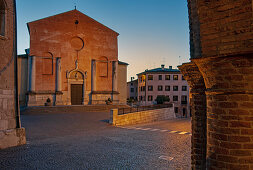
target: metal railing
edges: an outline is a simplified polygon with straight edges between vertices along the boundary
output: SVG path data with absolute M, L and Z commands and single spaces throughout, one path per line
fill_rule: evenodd
M 141 106 L 132 107 L 124 108 L 119 108 L 118 111 L 118 115 L 121 115 L 131 113 L 143 111 L 150 110 L 152 110 L 166 108 L 173 107 L 173 104 L 162 104 L 160 105 Z

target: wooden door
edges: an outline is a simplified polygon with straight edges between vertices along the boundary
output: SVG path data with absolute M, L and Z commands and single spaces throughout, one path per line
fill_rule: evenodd
M 74 105 L 82 105 L 83 93 L 83 85 L 81 84 L 71 84 L 71 104 Z

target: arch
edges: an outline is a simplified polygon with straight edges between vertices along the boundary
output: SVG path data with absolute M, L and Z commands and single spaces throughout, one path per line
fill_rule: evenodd
M 99 58 L 98 63 L 98 67 L 97 65 L 98 69 L 97 67 L 98 75 L 101 77 L 107 77 L 108 75 L 108 58 L 104 56 L 103 56 Z
M 5 28 L 6 22 L 5 24 L 6 18 L 5 20 L 6 16 L 6 2 L 4 0 L 0 0 L 0 34 L 1 36 L 5 36 Z
M 82 79 L 82 80 L 86 79 L 87 73 L 88 72 L 85 72 L 79 69 L 74 69 L 68 72 L 67 73 L 67 79 Z M 77 74 L 82 75 L 77 77 L 76 78 L 76 74 L 79 75 Z
M 77 86 L 75 87 L 81 86 L 82 88 L 82 90 L 78 93 L 82 93 L 81 98 L 82 96 L 82 105 L 84 105 L 85 104 L 87 100 L 85 95 L 86 89 L 85 83 L 87 76 L 87 72 L 85 72 L 77 68 L 76 68 L 72 70 L 67 72 L 68 89 L 68 95 L 67 99 L 68 101 L 68 105 L 73 105 L 73 95 L 72 95 L 74 87 Z

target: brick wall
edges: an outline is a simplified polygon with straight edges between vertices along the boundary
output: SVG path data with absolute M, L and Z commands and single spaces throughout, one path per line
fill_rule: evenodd
M 206 88 L 207 114 L 207 169 L 253 169 L 253 151 L 251 146 L 253 141 L 252 133 L 253 129 L 251 117 L 253 113 L 253 31 L 252 27 L 253 19 L 253 0 L 221 0 L 217 1 L 207 0 L 188 0 L 189 14 L 190 24 L 197 23 L 199 26 L 190 25 L 191 45 L 191 60 L 196 64 L 204 79 Z M 198 123 L 202 120 L 197 120 Z M 200 132 L 203 129 L 199 128 Z M 197 55 L 195 51 L 199 52 Z
M 199 53 L 192 53 L 196 55 L 191 55 L 192 58 L 219 56 L 239 54 L 250 53 L 252 52 L 253 44 L 253 40 L 248 37 L 253 37 L 252 23 L 253 19 L 252 6 L 252 0 L 221 0 L 217 1 L 209 0 L 188 0 L 188 4 L 190 17 L 189 16 L 190 21 L 191 37 L 191 51 L 202 51 Z
M 150 110 L 138 112 L 130 113 L 122 115 L 118 115 L 118 109 L 112 109 L 110 115 L 110 123 L 116 126 L 128 125 L 132 124 L 145 123 L 170 119 L 172 119 L 176 118 L 174 111 L 174 107 L 169 107 L 171 108 L 158 109 L 154 110 Z

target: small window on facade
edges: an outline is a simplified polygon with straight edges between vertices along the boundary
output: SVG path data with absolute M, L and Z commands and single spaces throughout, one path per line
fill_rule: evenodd
M 186 95 L 182 95 L 181 98 L 182 103 L 183 102 L 187 102 L 187 96 Z
M 169 95 L 165 96 L 169 99 L 170 102 L 170 96 Z
M 133 86 L 133 83 L 131 83 L 131 86 Z
M 173 75 L 173 80 L 178 80 L 178 75 Z
M 134 92 L 134 88 L 131 88 L 131 92 Z
M 178 114 L 178 107 L 173 108 L 176 110 L 174 110 L 176 114 L 177 112 Z
M 184 77 L 185 76 L 182 76 L 182 80 L 185 80 Z
M 145 76 L 142 77 L 142 82 L 145 82 Z
M 162 75 L 159 75 L 159 80 L 162 80 Z
M 143 91 L 146 91 L 146 86 L 143 86 Z
M 153 75 L 148 75 L 148 80 L 153 80 Z
M 178 86 L 173 86 L 173 91 L 178 91 Z
M 158 91 L 163 91 L 163 86 L 159 85 L 158 87 Z
M 182 86 L 182 91 L 187 91 L 187 86 Z
M 153 96 L 149 95 L 151 96 L 148 96 L 148 101 L 153 101 Z
M 153 91 L 153 86 L 148 86 L 148 91 Z
M 173 96 L 173 101 L 178 101 L 178 96 Z
M 170 86 L 165 86 L 165 91 L 170 91 Z
M 5 5 L 3 0 L 0 0 L 0 34 L 1 36 L 5 36 Z
M 170 75 L 165 75 L 165 80 L 170 80 Z

